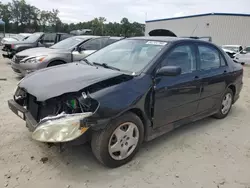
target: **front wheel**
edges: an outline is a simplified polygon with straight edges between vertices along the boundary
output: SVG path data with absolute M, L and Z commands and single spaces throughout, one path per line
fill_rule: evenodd
M 221 102 L 220 108 L 218 112 L 214 115 L 215 118 L 222 119 L 226 117 L 230 111 L 232 106 L 233 100 L 233 94 L 232 90 L 228 88 L 224 94 L 222 99 Z
M 127 113 L 114 120 L 104 129 L 93 133 L 91 142 L 92 150 L 95 156 L 100 162 L 108 167 L 113 168 L 118 167 L 130 161 L 138 151 L 143 140 L 144 134 L 144 127 L 142 122 L 139 117 L 132 113 Z

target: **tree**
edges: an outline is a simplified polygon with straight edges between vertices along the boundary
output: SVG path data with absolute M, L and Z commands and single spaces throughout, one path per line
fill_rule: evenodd
M 18 33 L 19 32 L 51 31 L 54 32 L 66 32 L 68 33 L 73 30 L 91 29 L 94 35 L 127 36 L 137 36 L 144 35 L 144 25 L 136 22 L 130 23 L 127 18 L 123 18 L 120 23 L 113 22 L 115 23 L 110 22 L 106 23 L 107 21 L 105 17 L 101 17 L 95 18 L 91 21 L 67 24 L 62 22 L 59 17 L 59 10 L 55 9 L 49 11 L 41 10 L 36 7 L 29 4 L 24 0 L 12 0 L 12 2 L 4 4 L 0 2 L 0 16 L 6 24 L 6 32 Z

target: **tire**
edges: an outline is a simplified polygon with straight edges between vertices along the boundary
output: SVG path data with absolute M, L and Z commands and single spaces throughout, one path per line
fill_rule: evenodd
M 231 109 L 233 102 L 233 96 L 234 98 L 233 92 L 232 90 L 228 88 L 224 94 L 221 100 L 221 103 L 219 111 L 213 116 L 218 119 L 222 119 L 226 117 L 229 113 Z M 224 107 L 223 102 L 225 100 L 226 96 L 229 96 L 230 94 L 231 98 L 231 99 L 228 104 L 229 104 L 228 106 L 228 110 L 227 108 L 226 112 L 223 113 L 223 105 Z
M 129 112 L 121 116 L 111 121 L 111 122 L 105 129 L 98 131 L 92 133 L 92 137 L 91 142 L 92 151 L 97 160 L 106 166 L 110 168 L 115 168 L 123 165 L 132 160 L 132 159 L 138 151 L 144 139 L 144 127 L 142 122 L 139 117 L 133 113 Z M 118 159 L 118 156 L 122 156 L 122 152 L 116 152 L 112 153 L 111 149 L 112 147 L 110 146 L 112 142 L 115 142 L 118 147 L 123 150 L 127 154 L 126 158 L 122 158 L 122 157 Z M 125 137 L 123 134 L 128 132 L 128 130 L 121 130 L 127 127 L 126 126 L 131 128 L 132 131 L 132 136 L 124 138 Z M 137 143 L 132 146 L 129 146 L 133 140 L 138 140 Z M 123 135 L 120 138 L 115 135 Z M 124 132 L 122 134 L 118 134 L 118 133 Z
M 61 61 L 54 61 L 50 63 L 49 64 L 47 67 L 57 66 L 58 65 L 65 64 L 65 62 Z

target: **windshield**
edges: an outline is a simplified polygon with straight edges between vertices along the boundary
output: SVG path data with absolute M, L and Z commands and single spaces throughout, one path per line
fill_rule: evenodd
M 49 48 L 58 49 L 70 49 L 74 47 L 79 44 L 85 40 L 87 39 L 85 38 L 79 38 L 75 37 L 71 37 L 66 39 L 65 39 L 59 42 L 54 45 L 53 45 Z
M 43 33 L 36 33 L 32 34 L 32 35 L 23 41 L 28 42 L 32 42 L 30 43 L 35 42 L 39 39 L 42 34 Z
M 122 40 L 112 44 L 90 55 L 86 58 L 89 62 L 93 63 L 93 62 L 101 64 L 106 64 L 106 65 L 114 67 L 121 70 L 122 71 L 130 72 L 134 74 L 141 71 L 142 69 L 146 67 L 149 63 L 161 50 L 167 43 L 168 42 L 153 41 L 143 40 L 129 39 L 125 39 L 127 40 Z

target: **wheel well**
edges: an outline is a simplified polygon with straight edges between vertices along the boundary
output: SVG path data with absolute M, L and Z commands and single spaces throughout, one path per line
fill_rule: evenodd
M 53 66 L 53 64 L 57 65 L 61 64 L 65 64 L 67 62 L 60 60 L 55 60 L 51 62 L 48 64 L 48 67 Z
M 139 109 L 135 108 L 130 110 L 129 111 L 137 115 L 141 120 L 144 126 L 145 129 L 146 122 L 145 117 L 143 115 L 142 111 Z
M 232 90 L 233 94 L 234 96 L 236 92 L 236 87 L 234 85 L 230 85 L 228 88 Z

